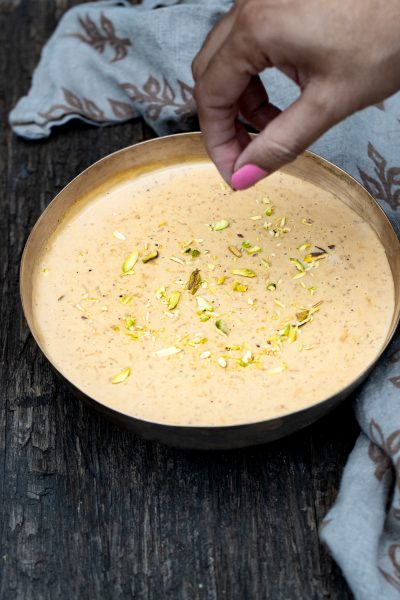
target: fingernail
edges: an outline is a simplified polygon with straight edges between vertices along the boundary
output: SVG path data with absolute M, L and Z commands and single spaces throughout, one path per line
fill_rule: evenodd
M 246 164 L 238 169 L 231 177 L 231 184 L 234 189 L 239 190 L 243 190 L 248 188 L 254 185 L 269 174 L 266 171 L 254 164 Z

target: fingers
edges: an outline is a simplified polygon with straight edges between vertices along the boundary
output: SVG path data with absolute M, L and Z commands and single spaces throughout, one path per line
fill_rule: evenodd
M 269 98 L 266 90 L 259 77 L 254 75 L 251 79 L 249 84 L 239 100 L 238 104 L 240 112 L 245 119 L 256 129 L 260 130 L 264 129 L 271 120 L 279 115 L 281 111 L 275 106 L 269 102 Z
M 321 82 L 320 87 L 315 83 L 306 87 L 299 99 L 297 100 L 277 117 L 270 121 L 263 131 L 246 147 L 236 161 L 234 168 L 235 172 L 231 180 L 232 186 L 236 189 L 244 189 L 253 185 L 261 179 L 294 159 L 321 135 L 345 116 L 338 113 L 332 101 L 332 96 Z
M 237 14 L 238 4 L 235 4 L 228 12 L 225 16 L 221 18 L 211 30 L 206 38 L 205 42 L 192 63 L 192 71 L 194 82 L 203 74 L 211 59 L 225 41 L 231 30 Z
M 234 165 L 242 151 L 243 142 L 248 143 L 249 138 L 244 135 L 243 128 L 237 128 L 237 119 L 241 105 L 245 112 L 253 121 L 266 123 L 266 114 L 271 111 L 266 93 L 257 78 L 251 83 L 254 70 L 249 62 L 254 54 L 249 47 L 248 40 L 234 25 L 232 30 L 218 50 L 210 59 L 205 69 L 196 82 L 194 93 L 197 104 L 200 124 L 203 132 L 205 146 L 211 158 L 226 181 L 230 181 Z M 241 98 L 246 89 L 251 105 L 249 110 L 246 109 L 246 101 L 241 103 Z

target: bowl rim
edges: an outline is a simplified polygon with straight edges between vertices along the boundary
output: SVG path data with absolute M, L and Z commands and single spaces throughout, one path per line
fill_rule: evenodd
M 58 201 L 60 196 L 79 179 L 93 169 L 112 158 L 137 148 L 167 140 L 186 137 L 201 140 L 202 136 L 201 132 L 186 132 L 148 139 L 117 150 L 104 156 L 87 167 L 67 183 L 52 199 L 36 220 L 26 240 L 20 262 L 19 275 L 19 290 L 24 316 L 30 332 L 36 343 L 48 362 L 61 378 L 74 389 L 79 396 L 104 413 L 113 413 L 122 419 L 136 423 L 139 429 L 141 425 L 173 430 L 222 432 L 265 425 L 269 424 L 273 430 L 273 424 L 288 418 L 307 413 L 310 409 L 314 409 L 328 403 L 337 397 L 343 396 L 343 401 L 362 382 L 380 359 L 395 335 L 400 322 L 400 309 L 394 309 L 391 323 L 387 338 L 377 354 L 353 380 L 330 395 L 316 402 L 294 410 L 289 410 L 273 418 L 222 425 L 208 424 L 178 424 L 146 419 L 116 409 L 94 398 L 80 388 L 64 374 L 61 368 L 56 365 L 41 343 L 32 319 L 28 319 L 28 314 L 24 289 L 26 265 L 31 244 L 40 225 L 46 218 L 50 210 Z M 400 251 L 400 241 L 386 213 L 364 186 L 345 170 L 323 157 L 314 152 L 307 150 L 301 154 L 312 159 L 342 175 L 350 183 L 364 193 L 380 212 L 380 216 L 385 225 L 391 229 L 397 239 L 399 253 Z M 209 160 L 205 155 L 205 163 Z

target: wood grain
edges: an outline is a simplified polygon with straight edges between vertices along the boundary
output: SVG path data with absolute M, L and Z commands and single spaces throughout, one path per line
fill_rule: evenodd
M 101 156 L 151 135 L 139 119 L 118 127 L 96 129 L 75 122 L 56 131 L 49 141 L 28 143 L 14 137 L 7 126 L 7 112 L 27 90 L 42 47 L 64 10 L 78 2 L 74 0 L 2 0 L 0 7 L 0 47 L 5 50 L 0 58 L 1 110 L 0 155 L 0 489 L 0 599 L 149 599 L 176 600 L 341 599 L 352 597 L 343 579 L 318 539 L 318 525 L 335 498 L 343 465 L 358 433 L 349 402 L 316 425 L 276 444 L 239 451 L 212 453 L 187 452 L 145 442 L 111 424 L 79 402 L 56 379 L 29 334 L 21 310 L 18 291 L 18 267 L 23 246 L 31 227 L 48 202 L 72 177 Z

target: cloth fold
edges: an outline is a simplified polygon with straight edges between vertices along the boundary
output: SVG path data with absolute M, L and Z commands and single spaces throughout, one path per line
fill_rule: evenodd
M 20 100 L 10 114 L 10 124 L 16 134 L 32 140 L 49 136 L 53 127 L 76 118 L 98 125 L 112 124 L 140 116 L 160 135 L 192 129 L 196 114 L 192 91 L 191 62 L 212 26 L 232 4 L 232 0 L 144 0 L 141 5 L 131 6 L 127 0 L 103 0 L 74 7 L 62 17 L 55 32 L 45 46 L 28 95 Z M 337 500 L 322 523 L 321 537 L 340 566 L 356 598 L 360 600 L 395 599 L 400 595 L 400 337 L 398 331 L 388 350 L 359 392 L 355 404 L 355 412 L 362 431 L 345 468 Z M 400 94 L 357 113 L 325 134 L 310 148 L 344 169 L 360 181 L 378 201 L 400 235 Z M 299 95 L 296 86 L 281 73 L 273 69 L 261 74 L 272 102 L 283 109 Z

